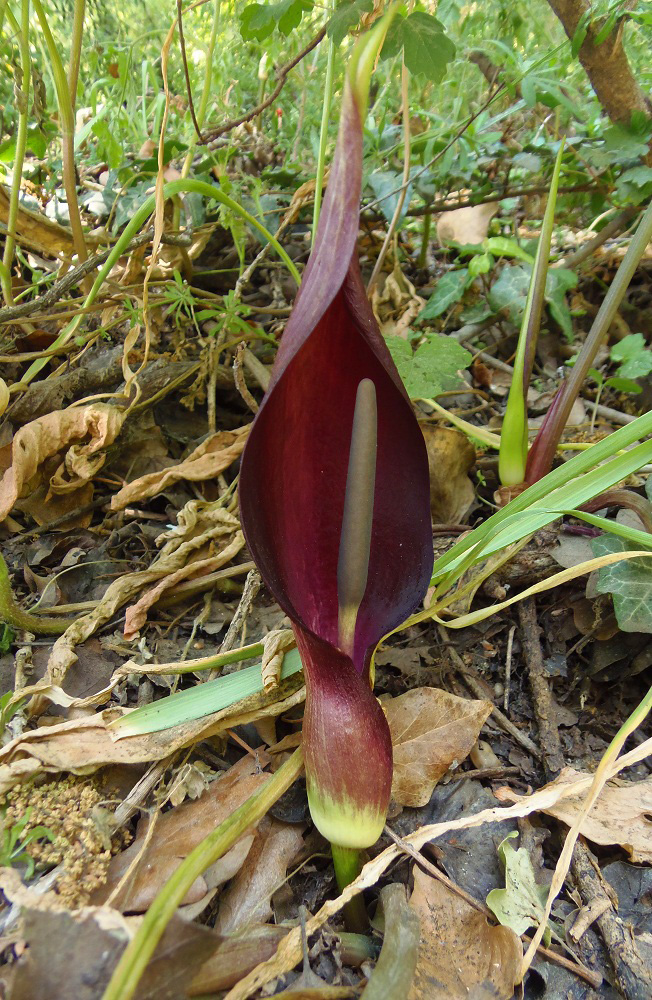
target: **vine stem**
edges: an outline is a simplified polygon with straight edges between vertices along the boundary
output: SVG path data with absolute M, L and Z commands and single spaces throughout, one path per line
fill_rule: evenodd
M 142 976 L 169 922 L 195 880 L 212 864 L 225 854 L 245 832 L 260 821 L 270 808 L 291 785 L 301 772 L 303 765 L 303 752 L 300 746 L 262 788 L 251 796 L 193 850 L 183 861 L 158 894 L 124 952 L 103 995 L 102 1000 L 131 1000 Z
M 316 169 L 313 215 L 312 245 L 314 245 L 321 207 L 323 183 L 325 170 L 326 150 L 328 135 L 333 90 L 334 74 L 335 42 L 331 36 L 328 41 L 326 72 L 324 86 L 324 94 L 320 132 L 320 138 Z M 335 0 L 330 0 L 329 10 L 331 17 L 335 9 Z

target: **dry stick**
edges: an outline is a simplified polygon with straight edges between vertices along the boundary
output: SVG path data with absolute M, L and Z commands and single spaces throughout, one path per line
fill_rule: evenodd
M 554 704 L 548 681 L 546 677 L 540 640 L 540 631 L 537 619 L 536 603 L 534 598 L 529 598 L 519 603 L 518 610 L 525 661 L 527 665 L 534 708 L 537 720 L 543 754 L 543 761 L 546 778 L 550 780 L 558 775 L 565 763 L 559 733 L 554 717 Z
M 196 117 L 189 74 L 182 20 L 182 4 L 181 0 L 177 0 L 177 17 L 180 48 L 185 79 L 189 108 L 193 124 L 198 137 L 199 142 L 203 142 L 202 132 Z
M 427 859 L 409 843 L 397 836 L 387 825 L 385 831 L 399 848 L 403 852 L 412 857 L 425 871 L 438 880 L 472 907 L 481 913 L 488 919 L 495 923 L 496 917 L 486 904 L 478 900 L 454 882 Z M 547 948 L 540 944 L 536 950 L 547 959 L 567 969 L 596 987 L 601 985 L 603 977 L 599 974 L 592 971 L 582 964 L 571 960 L 562 955 Z M 528 935 L 521 936 L 529 941 Z
M 242 341 L 238 346 L 234 355 L 233 368 L 235 386 L 245 403 L 254 414 L 258 412 L 259 406 L 257 402 L 246 385 L 243 369 L 243 356 L 246 349 L 246 342 Z
M 203 145 L 214 141 L 222 135 L 242 124 L 255 118 L 274 102 L 281 91 L 291 70 L 317 46 L 326 35 L 328 25 L 326 24 L 300 52 L 297 56 L 281 67 L 277 72 L 277 85 L 267 98 L 250 111 L 238 118 L 232 119 L 213 129 L 207 129 L 200 140 Z
M 105 263 L 112 251 L 112 247 L 88 259 L 67 273 L 40 296 L 28 302 L 20 303 L 0 309 L 0 323 L 10 322 L 36 312 L 40 309 L 48 308 L 57 302 L 69 290 L 79 284 L 80 280 Z M 153 229 L 149 229 L 131 240 L 125 248 L 125 254 L 151 241 L 153 237 Z M 192 241 L 192 235 L 179 234 L 163 236 L 162 243 L 178 246 L 188 246 Z M 49 353 L 60 353 L 71 348 L 65 346 L 49 352 L 43 352 L 39 357 Z
M 450 643 L 445 630 L 442 626 L 438 626 L 439 634 L 447 646 L 449 654 L 456 668 L 462 675 L 466 684 L 476 697 L 486 700 L 487 694 L 481 683 L 475 671 L 464 662 L 459 654 Z M 537 759 L 541 759 L 542 755 L 541 750 L 505 716 L 500 709 L 494 706 L 491 715 L 499 726 L 519 743 L 521 747 Z
M 562 268 L 573 269 L 589 257 L 611 237 L 625 229 L 639 211 L 636 207 L 628 207 L 617 215 L 592 239 L 566 257 L 560 259 L 553 264 L 551 268 Z
M 640 1000 L 641 996 L 652 997 L 652 971 L 638 949 L 630 926 L 625 924 L 616 912 L 603 881 L 602 875 L 595 859 L 581 838 L 575 846 L 571 868 L 574 880 L 580 893 L 584 907 L 599 901 L 605 907 L 596 920 L 616 974 L 618 985 L 626 1000 Z
M 506 713 L 509 708 L 509 702 L 511 683 L 511 671 L 512 659 L 513 641 L 516 629 L 515 625 L 510 628 L 507 645 L 505 669 L 505 680 L 504 701 L 503 706 Z
M 401 82 L 404 149 L 403 155 L 404 159 L 402 185 L 395 209 L 382 246 L 366 289 L 368 297 L 372 294 L 378 278 L 403 209 L 410 180 L 410 166 L 411 144 L 409 97 L 408 87 L 409 79 L 408 71 L 403 60 Z

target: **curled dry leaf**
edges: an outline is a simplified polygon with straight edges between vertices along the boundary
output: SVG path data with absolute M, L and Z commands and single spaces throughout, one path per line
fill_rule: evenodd
M 110 711 L 48 727 L 40 727 L 18 737 L 0 750 L 0 795 L 38 773 L 53 773 L 68 771 L 77 774 L 88 774 L 107 764 L 136 764 L 163 759 L 176 750 L 189 746 L 236 726 L 279 715 L 303 701 L 305 696 L 301 675 L 296 673 L 282 682 L 272 696 L 260 692 L 210 716 L 156 733 L 116 739 L 106 727 L 116 713 Z
M 437 782 L 454 763 L 458 764 L 466 758 L 475 744 L 483 724 L 494 706 L 488 701 L 463 699 L 437 688 L 415 688 L 383 704 L 392 737 L 394 760 L 394 773 L 391 796 L 401 805 L 416 807 L 427 805 Z
M 67 455 L 50 480 L 50 488 L 59 493 L 75 490 L 95 475 L 104 462 L 105 457 L 102 450 L 113 442 L 121 429 L 125 414 L 116 407 L 96 403 L 85 407 L 72 407 L 50 413 L 27 424 L 18 430 L 12 442 L 11 464 L 0 481 L 0 521 L 8 515 L 21 493 L 31 482 L 43 461 L 67 447 Z M 71 444 L 82 439 L 89 439 L 83 444 Z
M 192 528 L 174 529 L 158 537 L 166 539 L 160 553 L 148 569 L 123 575 L 110 584 L 97 606 L 89 613 L 76 619 L 55 643 L 51 652 L 44 681 L 61 686 L 68 669 L 77 659 L 75 647 L 91 636 L 98 627 L 111 618 L 119 608 L 141 591 L 144 586 L 165 577 L 186 565 L 193 553 L 215 539 L 237 533 L 240 524 L 233 515 L 219 508 L 203 518 L 197 516 L 192 523 Z
M 220 898 L 220 907 L 215 927 L 218 932 L 224 934 L 233 934 L 243 930 L 252 924 L 267 920 L 271 915 L 270 897 L 284 882 L 288 867 L 303 844 L 303 826 L 286 823 L 266 817 L 261 823 L 253 846 L 244 864 L 231 884 Z
M 266 756 L 259 759 L 251 756 L 244 757 L 227 772 L 211 783 L 202 796 L 158 816 L 152 835 L 148 837 L 149 818 L 139 821 L 135 840 L 130 846 L 111 859 L 105 884 L 93 894 L 92 902 L 99 904 L 109 901 L 122 911 L 141 912 L 147 909 L 163 886 L 198 843 L 222 822 L 251 795 L 266 783 L 270 776 L 260 768 L 266 761 Z M 218 861 L 219 871 L 212 865 L 211 889 L 233 876 L 243 863 L 254 841 L 254 835 L 248 832 Z M 184 900 L 186 904 L 196 902 L 206 895 L 208 885 L 203 876 L 195 880 Z
M 148 591 L 133 605 L 128 608 L 125 616 L 124 635 L 127 640 L 135 637 L 147 619 L 147 612 L 160 598 L 167 591 L 180 582 L 190 578 L 195 579 L 199 576 L 213 572 L 230 562 L 244 546 L 245 542 L 241 531 L 237 531 L 234 537 L 217 555 L 192 562 L 167 575 Z
M 513 997 L 515 984 L 519 981 L 522 950 L 520 939 L 511 929 L 501 926 L 490 926 L 485 916 L 439 881 L 415 867 L 414 872 L 414 889 L 410 903 L 421 919 L 421 934 L 415 973 L 408 1000 L 490 1000 L 508 1000 Z
M 264 648 L 261 663 L 261 675 L 264 691 L 271 692 L 278 684 L 283 660 L 285 653 L 296 645 L 294 634 L 291 629 L 279 629 L 268 633 L 262 640 Z
M 496 202 L 475 205 L 453 210 L 442 214 L 437 223 L 437 235 L 441 244 L 452 242 L 463 244 L 480 244 L 487 236 L 491 220 L 500 208 Z
M 196 448 L 182 463 L 163 470 L 143 476 L 126 485 L 112 497 L 111 505 L 113 510 L 119 510 L 130 504 L 156 495 L 177 481 L 184 480 L 196 482 L 214 478 L 226 469 L 242 453 L 250 427 L 246 425 L 233 431 L 220 431 L 212 435 Z
M 416 318 L 422 310 L 426 301 L 416 293 L 414 286 L 403 273 L 397 261 L 392 272 L 386 276 L 383 286 L 382 291 L 378 291 L 378 284 L 374 285 L 371 300 L 372 309 L 378 321 L 383 336 L 396 335 L 407 338 L 410 325 Z
M 616 779 L 607 783 L 590 813 L 582 823 L 581 834 L 595 844 L 607 846 L 620 845 L 629 853 L 632 862 L 651 864 L 652 857 L 652 777 L 642 781 L 632 782 Z M 582 807 L 586 794 L 584 791 L 542 808 L 543 811 L 570 826 L 574 823 Z M 578 772 L 569 767 L 563 769 L 557 779 L 546 786 L 547 789 L 566 788 L 569 783 L 594 776 Z M 521 802 L 523 797 L 517 795 L 507 788 L 498 789 L 497 798 L 503 802 Z
M 457 430 L 423 422 L 420 424 L 426 444 L 430 472 L 431 510 L 433 521 L 441 524 L 462 523 L 473 504 L 475 499 L 475 492 L 468 474 L 476 459 L 475 449 L 467 437 Z
M 270 958 L 274 955 L 280 941 L 289 931 L 288 927 L 265 924 L 250 926 L 242 933 L 224 939 L 213 954 L 201 967 L 195 976 L 188 991 L 190 997 L 212 994 L 233 986 L 263 960 Z

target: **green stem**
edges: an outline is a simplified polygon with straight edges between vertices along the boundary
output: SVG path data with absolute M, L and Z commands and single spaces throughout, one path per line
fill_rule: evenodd
M 10 306 L 13 302 L 13 294 L 11 282 L 11 272 L 15 250 L 16 227 L 19 205 L 20 185 L 27 140 L 30 80 L 31 70 L 29 44 L 29 0 L 22 0 L 21 9 L 21 23 L 19 27 L 10 8 L 7 8 L 7 14 L 11 23 L 19 38 L 22 80 L 20 87 L 16 86 L 16 103 L 19 112 L 15 155 L 13 165 L 5 246 L 3 256 L 2 284 L 5 303 Z
M 362 867 L 361 852 L 358 850 L 331 844 L 334 867 L 338 887 L 341 892 L 359 875 Z M 343 908 L 345 923 L 347 930 L 354 933 L 363 934 L 368 930 L 369 922 L 362 894 L 358 893 Z
M 208 836 L 185 858 L 154 900 L 115 969 L 102 1000 L 130 1000 L 168 924 L 195 880 L 211 865 L 227 852 L 245 832 L 260 821 L 270 808 L 293 783 L 303 768 L 303 752 L 300 746 L 262 788 L 251 796 Z
M 417 263 L 417 267 L 421 269 L 425 268 L 427 264 L 427 255 L 429 244 L 431 224 L 431 220 L 432 216 L 430 211 L 426 211 L 424 215 L 420 251 Z
M 77 196 L 74 151 L 74 134 L 75 126 L 74 107 L 68 84 L 68 79 L 45 13 L 40 0 L 33 0 L 34 7 L 48 52 L 55 88 L 60 122 L 60 131 L 62 148 L 63 182 L 69 211 L 70 223 L 75 250 L 80 264 L 88 259 Z
M 33 615 L 21 609 L 15 600 L 11 586 L 8 569 L 4 559 L 0 554 L 0 620 L 13 627 L 39 634 L 61 635 L 76 619 L 51 618 L 47 619 Z
M 76 104 L 83 35 L 85 8 L 85 0 L 75 0 L 74 7 L 72 36 L 67 81 L 71 106 L 74 114 Z
M 334 72 L 335 46 L 332 36 L 328 41 L 326 70 L 319 145 L 316 170 L 313 217 L 312 241 L 314 245 L 321 208 L 323 181 L 325 169 L 326 153 L 333 90 Z M 335 12 L 335 0 L 330 0 L 329 7 L 330 17 Z
M 73 336 L 83 320 L 85 311 L 95 300 L 100 289 L 110 272 L 132 238 L 138 234 L 155 209 L 155 195 L 151 195 L 134 215 L 120 236 L 103 266 L 99 271 L 78 315 L 65 327 L 51 347 L 56 348 L 68 342 Z M 258 231 L 271 245 L 286 266 L 299 286 L 301 278 L 292 260 L 276 239 L 258 220 L 239 204 L 215 186 L 203 181 L 185 178 L 169 182 L 163 189 L 163 198 L 169 198 L 184 192 L 193 192 L 220 202 Z M 21 383 L 30 383 L 47 363 L 47 357 L 34 362 L 21 379 Z

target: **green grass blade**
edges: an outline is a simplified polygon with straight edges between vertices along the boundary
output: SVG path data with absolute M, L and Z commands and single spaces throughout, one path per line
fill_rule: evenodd
M 213 680 L 201 683 L 192 688 L 169 696 L 144 707 L 132 711 L 109 725 L 111 732 L 119 738 L 156 732 L 187 722 L 193 721 L 223 710 L 247 697 L 262 691 L 261 665 L 254 665 Z M 298 651 L 294 648 L 284 656 L 281 672 L 282 680 L 300 671 L 302 666 Z

